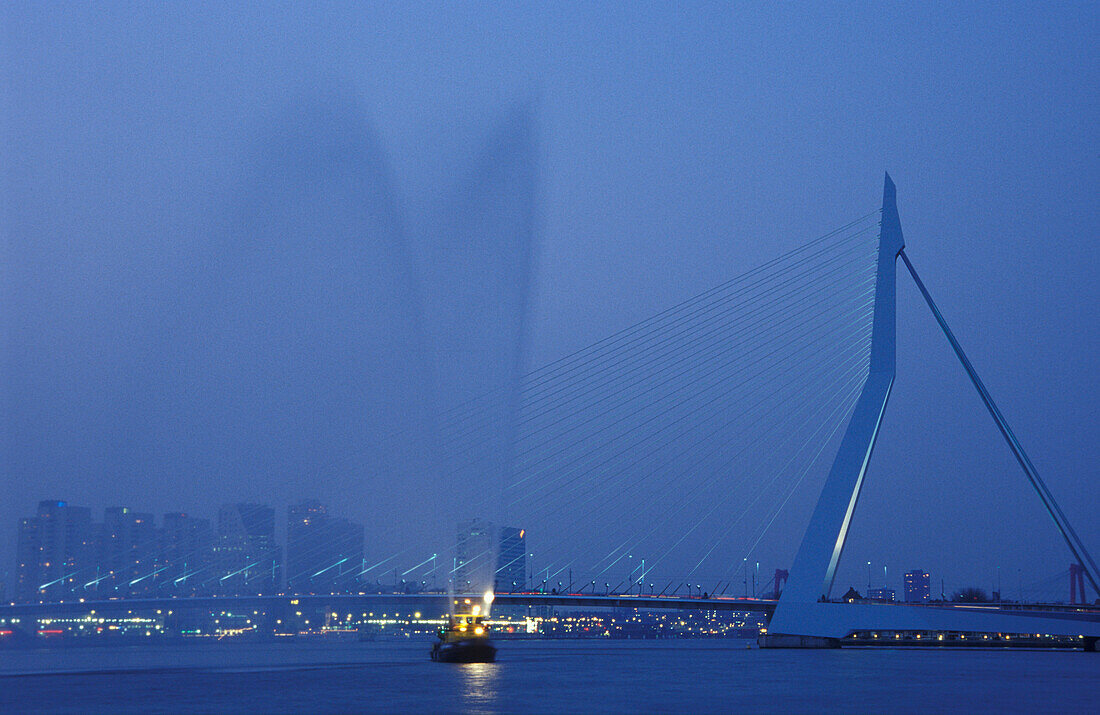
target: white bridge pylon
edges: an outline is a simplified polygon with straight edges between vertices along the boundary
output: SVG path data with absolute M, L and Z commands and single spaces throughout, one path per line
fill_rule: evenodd
M 790 571 L 790 577 L 769 624 L 768 640 L 771 645 L 820 645 L 811 639 L 839 639 L 858 631 L 940 631 L 1030 633 L 1087 637 L 1092 644 L 1100 634 L 1100 617 L 1093 613 L 1026 611 L 950 606 L 828 602 L 828 598 L 896 374 L 896 267 L 898 255 L 904 259 L 921 291 L 990 412 L 1077 561 L 1082 564 L 1095 590 L 1095 565 L 1001 415 L 903 252 L 904 240 L 897 209 L 895 185 L 887 173 L 883 194 L 869 372 Z

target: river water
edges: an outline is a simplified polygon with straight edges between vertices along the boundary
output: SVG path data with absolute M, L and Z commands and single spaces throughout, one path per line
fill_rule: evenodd
M 1068 651 L 923 649 L 759 650 L 739 641 L 678 640 L 674 641 L 528 641 L 503 643 L 497 664 L 458 664 L 431 663 L 426 642 L 323 642 L 245 643 L 0 652 L 0 713 L 297 713 L 301 712 L 618 713 L 781 712 L 785 713 L 1100 712 L 1100 654 Z

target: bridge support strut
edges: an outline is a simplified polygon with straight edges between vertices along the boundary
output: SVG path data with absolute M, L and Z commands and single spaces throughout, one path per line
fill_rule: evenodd
M 1079 563 L 1083 564 L 1093 588 L 1095 567 L 1089 555 L 1039 476 L 960 347 L 904 252 L 904 240 L 897 210 L 895 186 L 888 174 L 884 181 L 869 372 L 790 571 L 790 579 L 777 604 L 766 635 L 760 639 L 763 647 L 821 648 L 837 646 L 843 638 L 857 631 L 956 631 L 971 632 L 1038 633 L 1079 636 L 1087 648 L 1094 647 L 1100 632 L 1100 620 L 1094 614 L 1067 612 L 1050 613 L 958 608 L 945 606 L 829 602 L 829 595 L 895 377 L 896 309 L 896 259 L 901 256 L 986 405 Z
M 1094 591 L 1100 596 L 1100 588 L 1096 580 L 1096 566 L 1091 556 L 1054 498 L 997 406 L 933 300 L 903 249 L 900 254 L 908 270 L 959 360 L 1001 433 L 1051 517 Z M 1082 588 L 1082 601 L 1086 600 Z

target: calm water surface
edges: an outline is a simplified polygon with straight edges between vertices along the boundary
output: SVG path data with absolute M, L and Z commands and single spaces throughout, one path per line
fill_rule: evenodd
M 462 712 L 471 713 L 730 712 L 884 713 L 974 712 L 1100 712 L 1100 654 L 1050 651 L 856 649 L 824 651 L 755 650 L 738 641 L 603 642 L 505 642 L 496 664 L 437 664 L 429 661 L 426 642 L 219 644 L 134 648 L 87 648 L 58 651 L 0 651 L 0 713 L 132 713 Z

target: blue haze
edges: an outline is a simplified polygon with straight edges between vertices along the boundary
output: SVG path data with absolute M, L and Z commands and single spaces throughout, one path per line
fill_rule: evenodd
M 553 7 L 398 5 L 83 5 L 16 2 L 2 8 L 0 38 L 0 390 L 0 574 L 13 562 L 15 520 L 42 498 L 211 514 L 219 502 L 319 497 L 367 526 L 369 552 L 432 551 L 454 529 L 430 436 L 442 405 L 515 383 L 517 365 L 540 366 L 877 208 L 883 169 L 895 177 L 909 254 L 1084 541 L 1100 551 L 1097 406 L 1098 300 L 1098 10 L 1092 4 L 931 6 L 561 4 Z M 899 377 L 837 583 L 865 584 L 866 560 L 900 571 L 919 566 L 952 583 L 992 586 L 1000 566 L 1005 589 L 1064 570 L 1069 559 L 911 284 L 899 278 Z M 771 529 L 764 567 L 789 565 L 814 495 L 809 489 Z M 510 404 L 504 403 L 496 444 L 507 443 Z M 486 472 L 501 468 L 498 448 L 481 455 Z

